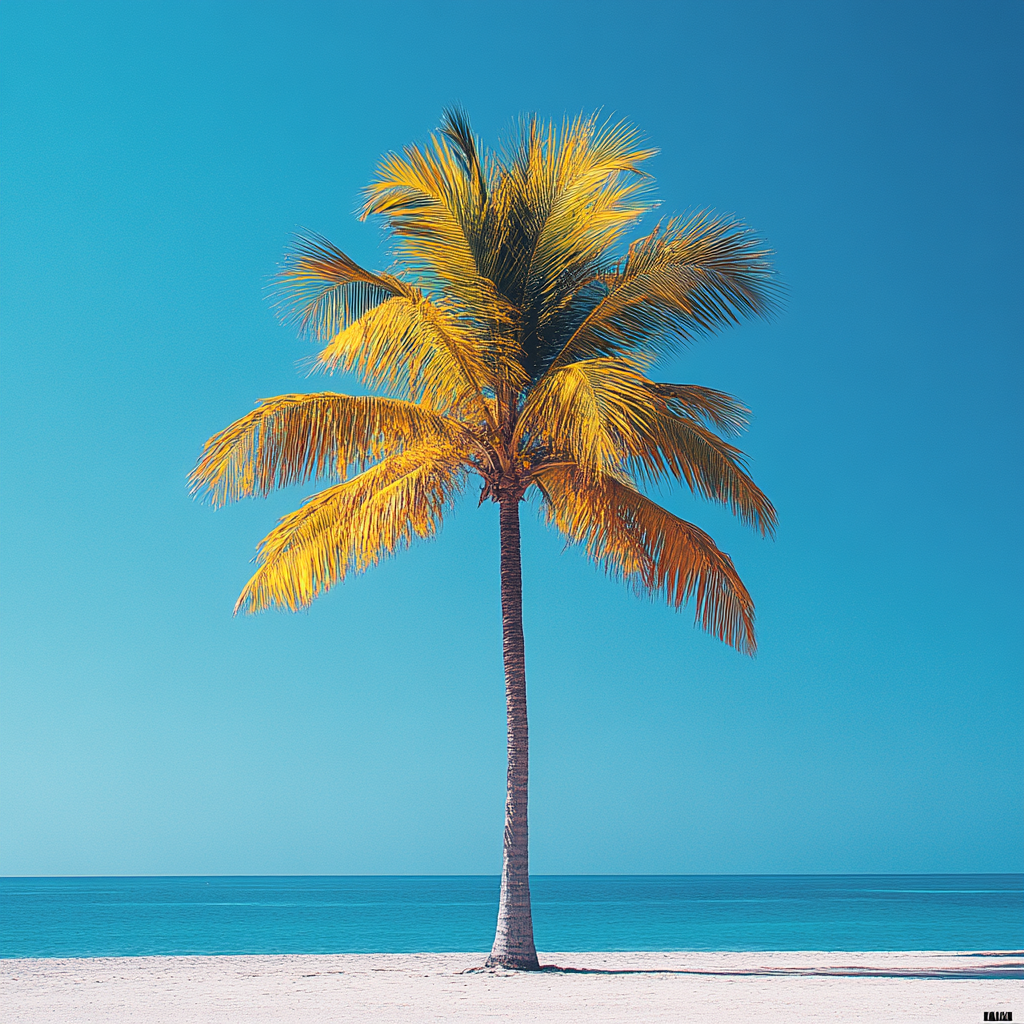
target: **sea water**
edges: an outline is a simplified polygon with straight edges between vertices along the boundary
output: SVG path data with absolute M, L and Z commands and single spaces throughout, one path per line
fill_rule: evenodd
M 499 885 L 496 876 L 271 877 L 0 878 L 0 957 L 77 957 L 204 954 L 237 954 L 467 952 L 489 950 L 496 922 Z M 980 875 L 726 876 L 534 876 L 531 880 L 536 945 L 540 951 L 673 950 L 1002 950 L 1024 948 L 1024 874 Z

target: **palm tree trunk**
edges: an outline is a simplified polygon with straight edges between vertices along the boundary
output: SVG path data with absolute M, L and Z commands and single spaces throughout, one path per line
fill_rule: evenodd
M 540 968 L 534 944 L 529 883 L 528 852 L 528 734 L 524 642 L 522 622 L 519 504 L 519 496 L 503 495 L 500 499 L 501 596 L 503 627 L 503 648 L 507 711 L 507 789 L 500 901 L 495 941 L 486 965 L 528 970 Z

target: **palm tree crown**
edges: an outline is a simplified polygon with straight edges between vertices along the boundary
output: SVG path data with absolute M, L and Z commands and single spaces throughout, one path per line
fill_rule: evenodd
M 499 928 L 491 963 L 536 967 L 529 907 L 526 817 L 527 734 L 520 587 L 518 503 L 535 489 L 548 522 L 609 572 L 676 607 L 692 600 L 698 624 L 721 640 L 750 655 L 755 651 L 754 606 L 731 561 L 702 530 L 667 511 L 644 494 L 642 487 L 665 481 L 685 484 L 694 494 L 724 505 L 761 534 L 773 533 L 776 512 L 745 470 L 743 453 L 723 438 L 744 429 L 747 411 L 731 396 L 704 387 L 657 382 L 648 374 L 657 360 L 702 335 L 772 309 L 775 287 L 766 247 L 736 220 L 705 213 L 663 220 L 627 245 L 625 235 L 654 205 L 644 164 L 652 155 L 632 126 L 584 117 L 555 126 L 527 118 L 503 150 L 483 150 L 461 111 L 454 110 L 427 144 L 385 157 L 365 195 L 362 216 L 379 215 L 394 241 L 396 263 L 388 273 L 365 270 L 319 235 L 297 237 L 280 275 L 280 309 L 321 345 L 316 367 L 356 374 L 374 395 L 292 394 L 270 399 L 208 441 L 189 481 L 218 504 L 315 478 L 335 481 L 281 521 L 259 546 L 257 567 L 235 609 L 303 608 L 349 573 L 362 571 L 418 538 L 432 537 L 472 477 L 501 508 L 502 599 L 509 726 L 509 783 Z
M 454 110 L 428 145 L 386 157 L 366 195 L 362 215 L 380 214 L 395 240 L 400 271 L 368 272 L 317 235 L 298 237 L 281 275 L 283 309 L 302 329 L 325 343 L 315 362 L 321 369 L 353 372 L 381 395 L 295 394 L 269 399 L 208 442 L 190 483 L 218 504 L 320 476 L 339 480 L 281 521 L 259 546 L 259 567 L 239 598 L 237 609 L 254 612 L 276 604 L 295 611 L 354 571 L 362 571 L 417 537 L 432 537 L 472 475 L 483 479 L 483 498 L 521 497 L 536 486 L 547 520 L 613 573 L 677 606 L 692 598 L 699 623 L 719 639 L 751 654 L 755 648 L 753 604 L 728 556 L 705 533 L 646 498 L 639 486 L 668 478 L 729 509 L 763 534 L 774 530 L 775 510 L 747 474 L 742 453 L 722 438 L 744 428 L 746 410 L 730 396 L 701 386 L 658 383 L 647 375 L 656 358 L 745 315 L 770 313 L 774 290 L 767 249 L 735 220 L 703 214 L 664 221 L 620 252 L 623 235 L 653 205 L 642 165 L 655 151 L 640 148 L 636 129 L 583 117 L 556 129 L 530 118 L 503 153 L 482 152 L 462 113 Z

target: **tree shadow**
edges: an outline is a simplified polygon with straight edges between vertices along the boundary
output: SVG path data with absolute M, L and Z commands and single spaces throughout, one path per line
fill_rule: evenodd
M 549 964 L 530 972 L 504 968 L 473 967 L 458 973 L 541 973 L 575 975 L 672 975 L 738 977 L 848 977 L 901 978 L 925 980 L 956 979 L 973 979 L 984 980 L 1005 979 L 1024 980 L 1024 962 L 978 967 L 921 969 L 875 968 L 856 966 L 841 966 L 814 968 L 757 968 L 744 970 L 643 968 L 625 969 L 572 967 Z

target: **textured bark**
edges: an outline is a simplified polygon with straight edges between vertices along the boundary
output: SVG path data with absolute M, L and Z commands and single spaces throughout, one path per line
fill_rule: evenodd
M 529 883 L 528 850 L 528 734 L 520 554 L 519 495 L 502 495 L 500 502 L 501 595 L 503 627 L 503 651 L 506 689 L 508 769 L 503 858 L 499 910 L 495 940 L 486 965 L 530 970 L 540 968 L 534 944 Z

